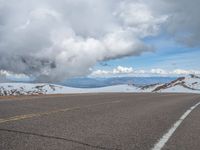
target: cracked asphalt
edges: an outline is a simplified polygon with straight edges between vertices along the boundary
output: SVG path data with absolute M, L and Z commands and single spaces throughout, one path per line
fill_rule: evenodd
M 142 93 L 138 94 L 122 93 L 102 93 L 100 94 L 80 94 L 37 96 L 33 96 L 0 98 L 0 150 L 86 150 L 150 150 L 154 145 L 168 130 L 179 118 L 186 110 L 200 101 L 200 95 L 194 94 L 168 94 Z M 198 106 L 183 122 L 166 144 L 163 149 L 168 150 L 199 150 L 200 144 L 200 107 Z

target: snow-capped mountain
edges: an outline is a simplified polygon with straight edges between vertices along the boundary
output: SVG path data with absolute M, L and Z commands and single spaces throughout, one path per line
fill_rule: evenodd
M 53 94 L 58 92 L 59 94 L 62 91 L 63 87 L 55 85 L 47 84 L 39 84 L 23 83 L 1 83 L 0 86 L 0 96 L 11 95 L 32 95 L 49 94 Z
M 51 94 L 57 94 L 78 93 L 88 93 L 109 92 L 164 92 L 189 93 L 200 93 L 200 77 L 199 77 L 195 75 L 189 75 L 191 76 L 177 78 L 177 79 L 165 84 L 153 84 L 142 86 L 138 86 L 131 84 L 115 85 L 98 88 L 75 88 L 63 86 L 52 84 L 36 83 L 38 84 L 28 83 L 1 83 L 0 86 L 0 96 L 15 95 L 30 95 Z
M 164 84 L 159 85 L 155 85 L 154 90 L 153 88 L 152 92 L 177 92 L 194 93 L 200 93 L 200 77 L 195 75 L 190 75 L 186 77 L 182 77 L 178 78 L 175 80 L 171 82 Z

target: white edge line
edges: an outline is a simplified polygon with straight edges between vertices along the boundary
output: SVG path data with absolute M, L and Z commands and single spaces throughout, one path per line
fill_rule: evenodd
M 174 123 L 172 127 L 169 129 L 167 133 L 163 135 L 161 139 L 157 142 L 151 150 L 161 150 L 165 145 L 176 130 L 184 120 L 194 109 L 200 105 L 200 102 L 198 102 L 198 103 L 191 107 L 180 117 L 178 121 Z

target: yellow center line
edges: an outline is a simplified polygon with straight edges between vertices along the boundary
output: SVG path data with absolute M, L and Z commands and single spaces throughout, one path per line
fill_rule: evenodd
M 77 106 L 77 107 L 66 108 L 62 109 L 55 110 L 47 112 L 38 113 L 34 113 L 30 114 L 22 115 L 11 117 L 4 119 L 0 119 L 0 124 L 8 122 L 17 121 L 31 118 L 35 117 L 39 117 L 52 114 L 63 112 L 75 110 L 78 110 L 82 108 L 87 108 L 95 106 L 103 105 L 107 104 L 118 103 L 122 101 L 113 101 L 111 102 L 107 102 L 95 104 L 88 105 L 80 107 Z

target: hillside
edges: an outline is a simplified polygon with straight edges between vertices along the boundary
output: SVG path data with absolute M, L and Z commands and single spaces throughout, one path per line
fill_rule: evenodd
M 194 93 L 200 93 L 200 77 L 195 75 L 190 75 L 186 77 L 182 77 L 178 78 L 175 80 L 171 82 L 165 84 L 157 85 L 152 92 L 177 92 Z
M 168 83 L 160 84 L 156 83 L 143 86 L 137 86 L 133 84 L 129 84 L 113 85 L 104 87 L 96 88 L 76 88 L 58 85 L 45 83 L 39 83 L 35 84 L 31 83 L 1 83 L 0 86 L 0 96 L 15 95 L 30 95 L 51 94 L 58 94 L 79 93 L 88 93 L 109 92 L 151 92 L 176 93 L 200 93 L 200 77 L 195 75 L 189 75 L 191 76 L 177 78 L 177 79 L 172 81 Z

